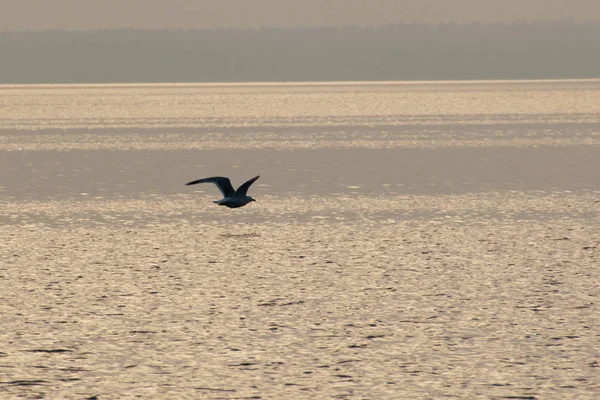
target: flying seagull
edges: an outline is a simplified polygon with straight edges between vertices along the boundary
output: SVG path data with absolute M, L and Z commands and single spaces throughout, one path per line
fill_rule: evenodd
M 260 176 L 256 176 L 243 184 L 235 191 L 228 177 L 212 177 L 196 180 L 188 183 L 185 185 L 192 185 L 202 183 L 214 183 L 222 193 L 224 198 L 220 200 L 213 201 L 214 203 L 231 208 L 237 208 L 242 207 L 251 202 L 256 200 L 246 194 L 249 188 Z

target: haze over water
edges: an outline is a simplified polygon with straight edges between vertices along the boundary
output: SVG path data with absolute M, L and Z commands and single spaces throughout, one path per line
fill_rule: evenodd
M 60 398 L 126 398 L 136 396 L 175 398 L 366 398 L 591 398 L 600 390 L 598 326 L 600 172 L 600 80 L 549 81 L 90 85 L 0 85 L 0 208 L 0 272 L 6 288 L 0 295 L 1 347 L 0 394 Z M 258 201 L 235 211 L 212 204 L 221 195 L 213 185 L 183 186 L 188 181 L 207 176 L 229 176 L 235 186 L 260 173 L 261 177 L 248 192 Z

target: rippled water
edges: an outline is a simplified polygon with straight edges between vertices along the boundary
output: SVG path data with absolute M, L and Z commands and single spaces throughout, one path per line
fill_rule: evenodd
M 403 83 L 304 84 L 71 86 L 1 86 L 0 149 L 3 153 L 2 178 L 4 195 L 10 196 L 25 184 L 29 198 L 40 198 L 46 194 L 43 183 L 62 189 L 57 193 L 100 191 L 120 194 L 115 185 L 123 185 L 124 194 L 147 192 L 148 188 L 157 194 L 173 192 L 173 188 L 163 182 L 152 185 L 151 179 L 187 180 L 191 175 L 230 174 L 242 178 L 257 171 L 263 173 L 261 184 L 285 172 L 285 192 L 302 186 L 310 196 L 324 189 L 319 185 L 311 192 L 315 176 L 333 175 L 327 185 L 334 192 L 353 186 L 371 185 L 377 193 L 383 184 L 395 188 L 416 176 L 418 181 L 447 191 L 447 185 L 440 181 L 446 173 L 464 180 L 473 166 L 492 174 L 519 168 L 524 176 L 518 189 L 539 189 L 537 179 L 527 179 L 526 175 L 540 169 L 567 167 L 578 169 L 568 179 L 597 167 L 594 149 L 599 143 L 600 81 L 586 81 Z M 510 176 L 487 179 L 486 190 L 508 189 Z M 591 183 L 578 186 L 582 189 L 593 189 L 596 182 Z M 276 180 L 275 190 L 284 183 Z
M 600 80 L 568 81 L 324 83 L 285 84 L 57 85 L 0 86 L 0 281 L 5 285 L 0 297 L 0 397 L 99 398 L 325 398 L 593 398 L 600 388 L 597 335 L 600 262 Z M 262 175 L 249 192 L 257 201 L 235 211 L 213 205 L 220 192 L 212 185 L 185 186 L 185 182 L 212 175 L 231 176 L 234 186 L 257 174 Z
M 184 187 L 183 183 L 203 176 L 230 175 L 236 184 L 259 173 L 262 177 L 251 190 L 260 201 L 233 215 L 241 217 L 255 216 L 259 220 L 284 203 L 288 205 L 286 218 L 302 218 L 294 203 L 309 200 L 351 205 L 331 199 L 345 196 L 355 199 L 378 197 L 403 201 L 402 195 L 443 195 L 492 192 L 527 191 L 598 191 L 600 128 L 600 80 L 581 81 L 361 83 L 125 85 L 2 86 L 0 192 L 5 202 L 72 200 L 97 203 L 101 210 L 104 201 L 135 199 L 172 201 L 175 209 L 184 199 L 198 201 L 202 213 L 223 218 L 221 210 L 206 211 L 203 206 L 219 194 L 213 186 Z M 25 213 L 3 217 L 5 222 L 20 220 Z

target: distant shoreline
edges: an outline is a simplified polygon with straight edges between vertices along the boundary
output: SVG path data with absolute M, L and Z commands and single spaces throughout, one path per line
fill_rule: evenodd
M 149 82 L 197 82 L 207 83 L 274 82 L 422 81 L 592 79 L 600 78 L 600 22 L 560 20 L 523 23 L 502 23 L 438 24 L 408 23 L 366 28 L 354 27 L 334 28 L 328 27 L 280 29 L 152 30 L 38 31 L 6 31 L 0 33 L 0 84 L 78 84 Z
M 128 82 L 87 83 L 85 82 L 77 83 L 0 83 L 0 90 L 31 88 L 50 88 L 54 89 L 83 88 L 114 88 L 127 89 L 172 87 L 183 88 L 238 87 L 286 87 L 284 86 L 295 87 L 301 86 L 305 87 L 350 86 L 379 86 L 384 85 L 405 86 L 428 85 L 448 85 L 459 84 L 463 85 L 474 84 L 507 84 L 538 83 L 600 83 L 600 78 L 565 78 L 563 79 L 464 79 L 431 80 L 367 81 L 291 81 L 271 82 L 267 81 L 227 82 Z

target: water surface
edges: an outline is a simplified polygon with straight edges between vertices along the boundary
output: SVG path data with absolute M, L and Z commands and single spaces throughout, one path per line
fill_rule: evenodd
M 0 360 L 0 395 L 57 398 L 269 398 L 593 398 L 599 389 L 600 349 L 597 342 L 600 249 L 600 80 L 566 81 L 321 83 L 275 84 L 35 85 L 0 87 L 0 271 L 4 289 L 0 294 Z M 213 205 L 218 192 L 213 185 L 183 186 L 186 182 L 205 176 L 226 175 L 237 184 L 260 173 L 250 192 L 258 201 L 236 211 Z

